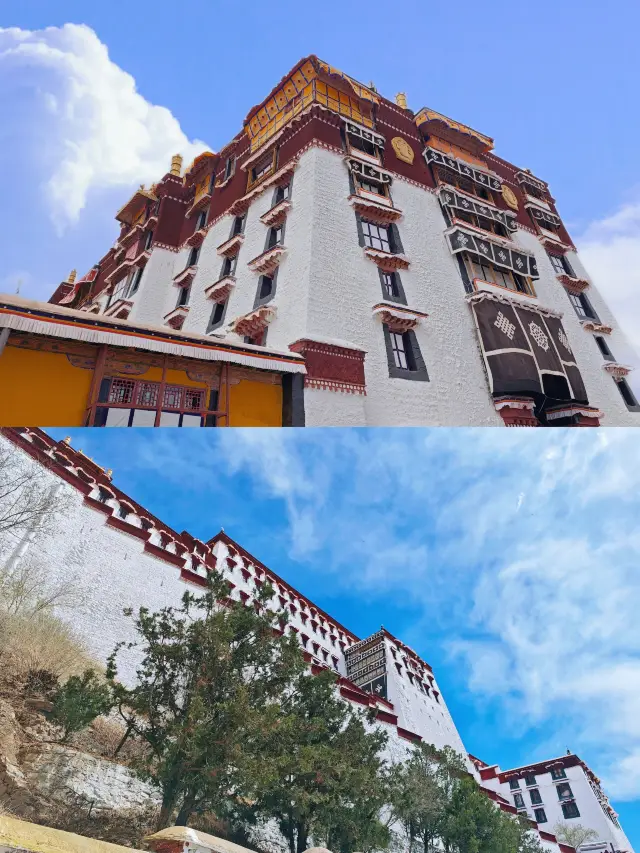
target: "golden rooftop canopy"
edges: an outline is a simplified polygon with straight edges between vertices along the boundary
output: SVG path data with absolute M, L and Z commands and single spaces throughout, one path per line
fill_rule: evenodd
M 415 124 L 430 135 L 437 136 L 468 149 L 475 153 L 486 153 L 494 148 L 494 140 L 459 122 L 453 120 L 431 109 L 423 108 L 415 117 Z
M 129 200 L 117 213 L 115 218 L 119 221 L 130 225 L 135 223 L 142 215 L 146 207 L 148 201 L 157 201 L 156 195 L 142 185 L 132 196 Z
M 272 138 L 312 103 L 317 103 L 366 127 L 372 127 L 371 106 L 379 102 L 379 96 L 371 89 L 366 87 L 314 56 L 309 56 L 299 62 L 262 103 L 252 108 L 245 120 L 245 130 L 251 141 L 251 150 L 255 151 Z

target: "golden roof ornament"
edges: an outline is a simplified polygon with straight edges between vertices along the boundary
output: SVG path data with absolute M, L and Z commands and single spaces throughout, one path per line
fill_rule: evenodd
M 72 269 L 68 277 L 67 282 L 71 284 L 75 283 L 75 282 L 77 275 L 77 271 L 76 269 Z
M 179 154 L 177 154 L 172 157 L 171 164 L 171 168 L 170 172 L 172 175 L 179 176 L 181 175 L 183 162 L 183 157 Z
M 397 105 L 403 109 L 408 109 L 406 94 L 403 92 L 398 92 L 395 99 Z
M 66 445 L 71 445 L 71 438 L 72 437 L 68 436 L 63 439 L 63 443 L 68 444 Z

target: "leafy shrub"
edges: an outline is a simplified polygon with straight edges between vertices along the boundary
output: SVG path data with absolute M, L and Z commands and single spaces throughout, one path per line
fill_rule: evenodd
M 87 727 L 94 719 L 109 712 L 113 706 L 110 688 L 96 674 L 93 670 L 89 669 L 81 677 L 75 676 L 70 677 L 65 684 L 60 687 L 53 699 L 52 719 L 62 727 L 63 731 L 62 742 L 67 741 L 70 735 Z

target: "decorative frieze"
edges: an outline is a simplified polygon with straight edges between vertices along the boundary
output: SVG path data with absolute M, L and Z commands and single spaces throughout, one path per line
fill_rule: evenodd
M 289 349 L 293 352 L 298 353 L 304 357 L 307 371 L 305 378 L 306 387 L 366 395 L 366 385 L 364 368 L 365 352 L 359 349 L 341 345 L 337 343 L 330 343 L 308 339 L 301 339 L 290 345 Z
M 175 329 L 181 329 L 185 319 L 189 312 L 189 306 L 178 306 L 164 316 L 165 324 L 170 326 Z
M 584 330 L 600 334 L 611 334 L 613 330 L 612 326 L 604 324 L 592 319 L 582 320 L 581 324 Z
M 346 132 L 351 135 L 362 139 L 380 148 L 384 148 L 385 144 L 385 138 L 380 134 L 364 126 L 350 120 L 346 119 L 344 120 Z
M 276 245 L 255 258 L 248 263 L 249 269 L 259 274 L 271 276 L 275 272 L 287 250 L 284 246 Z
M 539 426 L 539 422 L 534 413 L 535 405 L 534 400 L 523 398 L 499 398 L 494 401 L 495 407 L 499 413 L 507 427 L 535 427 Z
M 556 277 L 560 283 L 564 286 L 567 291 L 574 294 L 578 294 L 584 292 L 589 286 L 589 281 L 568 275 L 560 275 Z
M 260 217 L 260 221 L 266 226 L 271 227 L 282 224 L 285 220 L 291 207 L 291 202 L 285 199 L 272 207 L 264 214 Z
M 204 290 L 206 297 L 214 302 L 221 304 L 227 300 L 232 290 L 235 285 L 236 279 L 234 276 L 225 276 L 214 283 Z
M 233 257 L 237 254 L 244 241 L 244 234 L 240 233 L 233 236 L 217 247 L 217 254 L 224 257 Z
M 197 266 L 193 265 L 185 268 L 184 270 L 174 277 L 173 281 L 174 285 L 181 287 L 186 287 L 190 286 L 197 271 Z
M 633 367 L 615 362 L 607 361 L 602 366 L 603 370 L 616 379 L 621 379 L 627 376 L 633 369 Z
M 381 269 L 386 272 L 392 272 L 403 269 L 407 269 L 410 265 L 409 260 L 402 254 L 396 254 L 372 248 L 373 247 L 364 247 L 364 254 L 371 260 Z
M 259 336 L 272 321 L 276 315 L 276 306 L 272 305 L 259 306 L 260 307 L 245 315 L 234 320 L 231 325 L 231 330 L 240 336 L 253 338 Z
M 366 180 L 370 179 L 380 184 L 391 186 L 393 178 L 391 173 L 375 165 L 351 156 L 347 158 L 347 164 L 349 169 L 353 175 Z
M 447 185 L 443 185 L 438 189 L 438 194 L 441 204 L 445 207 L 453 209 L 460 209 L 498 222 L 511 232 L 516 231 L 518 226 L 516 215 L 499 209 L 493 205 L 488 204 L 479 199 L 475 199 L 462 192 Z
M 355 211 L 367 220 L 380 225 L 385 225 L 397 221 L 402 218 L 403 214 L 401 210 L 390 205 L 376 202 L 358 195 L 349 195 L 348 200 Z
M 524 205 L 536 223 L 542 228 L 549 227 L 554 230 L 560 227 L 561 221 L 559 217 L 549 211 L 543 209 L 531 203 Z
M 535 257 L 534 255 L 523 250 L 509 247 L 496 241 L 487 239 L 470 229 L 457 226 L 445 232 L 453 255 L 462 252 L 471 252 L 487 259 L 499 266 L 507 268 L 518 274 L 532 278 L 538 278 L 539 274 Z
M 428 318 L 429 314 L 403 306 L 383 302 L 374 305 L 372 311 L 373 315 L 379 318 L 391 331 L 400 333 L 414 329 L 424 320 Z
M 194 248 L 201 246 L 205 238 L 207 230 L 204 226 L 193 233 L 185 242 L 187 246 Z
M 501 191 L 502 183 L 498 176 L 481 170 L 471 165 L 465 161 L 458 159 L 432 148 L 428 147 L 423 152 L 426 162 L 444 166 L 472 180 L 482 186 L 497 191 Z

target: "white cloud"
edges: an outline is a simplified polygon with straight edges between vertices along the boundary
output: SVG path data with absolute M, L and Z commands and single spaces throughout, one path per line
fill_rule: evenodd
M 38 108 L 32 116 L 29 131 L 35 139 L 46 140 L 46 146 L 39 146 L 48 177 L 45 188 L 54 222 L 59 231 L 77 219 L 91 190 L 115 187 L 129 187 L 158 180 L 169 168 L 171 155 L 181 152 L 188 160 L 209 147 L 199 141 L 188 141 L 177 120 L 168 109 L 148 102 L 137 90 L 135 79 L 111 60 L 106 47 L 91 28 L 83 25 L 68 24 L 31 32 L 16 28 L 0 29 L 0 74 L 15 85 L 15 98 L 24 98 L 25 80 L 31 88 Z
M 640 291 L 640 202 L 626 204 L 611 216 L 591 223 L 577 242 L 583 262 L 607 301 L 618 321 L 625 330 L 636 352 L 640 354 L 640 305 L 637 296 Z

